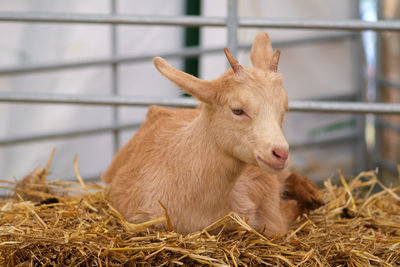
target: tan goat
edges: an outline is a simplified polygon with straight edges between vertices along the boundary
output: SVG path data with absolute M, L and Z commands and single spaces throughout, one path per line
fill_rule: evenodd
M 286 169 L 289 153 L 289 146 L 282 133 L 281 128 L 285 112 L 288 108 L 288 99 L 284 89 L 281 75 L 276 72 L 279 59 L 279 50 L 274 55 L 269 36 L 265 33 L 261 33 L 256 36 L 251 52 L 251 59 L 254 67 L 243 67 L 234 58 L 226 48 L 225 53 L 232 68 L 224 73 L 218 78 L 210 81 L 202 80 L 174 68 L 161 58 L 154 58 L 154 63 L 159 72 L 202 103 L 195 109 L 171 109 L 155 106 L 150 107 L 146 120 L 133 137 L 117 154 L 103 177 L 110 190 L 113 205 L 129 221 L 137 223 L 164 216 L 165 212 L 158 201 L 166 206 L 174 229 L 182 234 L 202 229 L 232 211 L 248 219 L 251 226 L 268 236 L 286 232 L 289 225 L 296 217 L 307 209 L 315 207 L 321 204 L 317 189 L 309 180 L 294 174 L 290 175 Z

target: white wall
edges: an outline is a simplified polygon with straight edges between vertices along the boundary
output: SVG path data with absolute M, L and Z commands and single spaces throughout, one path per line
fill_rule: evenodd
M 281 50 L 279 70 L 284 75 L 284 83 L 290 99 L 313 99 L 355 93 L 360 89 L 357 88 L 358 70 L 354 68 L 354 55 L 356 47 L 352 41 L 331 42 L 333 43 L 299 45 L 295 47 L 275 48 Z M 335 1 L 310 0 L 306 1 L 284 0 L 279 1 L 267 0 L 239 0 L 239 17 L 259 17 L 279 19 L 343 19 L 354 18 L 355 10 L 355 4 L 345 0 Z M 334 175 L 339 168 L 348 173 L 354 166 L 354 146 L 347 144 L 330 147 L 325 147 L 320 149 L 304 150 L 293 152 L 291 157 L 294 167 L 302 169 L 304 173 L 309 173 L 315 180 Z M 307 141 L 327 139 L 350 134 L 354 131 L 353 127 L 338 128 L 332 131 L 319 134 L 312 134 L 321 129 L 337 124 L 345 123 L 352 119 L 352 115 L 331 115 L 290 113 L 286 118 L 284 128 L 288 141 L 292 144 L 298 144 Z M 311 30 L 266 29 L 241 29 L 238 33 L 239 44 L 250 44 L 259 30 L 269 32 L 272 42 L 290 40 L 302 39 L 306 37 L 313 37 L 342 34 L 346 32 Z M 206 55 L 201 58 L 201 77 L 208 79 L 215 78 L 228 67 L 223 52 L 219 54 Z M 203 28 L 202 33 L 202 46 L 207 47 L 226 46 L 226 30 L 218 28 Z M 205 0 L 202 13 L 206 16 L 226 16 L 226 1 L 219 1 Z M 251 65 L 248 51 L 239 53 L 238 59 L 244 65 Z
M 111 52 L 110 35 L 110 27 L 105 25 L 8 23 L 0 23 L 0 35 L 11 38 L 0 38 L 0 67 L 40 63 L 59 62 L 109 57 Z M 52 170 L 55 177 L 74 177 L 72 162 L 74 156 L 77 152 L 80 157 L 79 165 L 82 175 L 97 175 L 104 170 L 111 160 L 112 154 L 112 139 L 110 133 L 88 137 L 72 138 L 60 141 L 45 141 L 6 147 L 0 147 L 0 179 L 20 178 L 39 164 L 45 164 L 53 147 L 57 148 Z M 5 104 L 1 103 L 0 108 L 0 138 L 43 133 L 51 131 L 92 127 L 102 125 L 110 125 L 112 121 L 111 108 L 58 105 Z M 111 93 L 111 72 L 108 66 L 7 76 L 0 76 L 0 91 L 42 92 L 82 94 L 103 94 L 107 95 Z M 118 49 L 120 55 L 139 55 L 143 53 L 159 53 L 178 49 L 182 42 L 182 30 L 177 27 L 162 27 L 150 26 L 142 27 L 118 26 Z M 177 89 L 157 72 L 150 61 L 145 63 L 133 64 L 124 64 L 119 70 L 120 93 L 124 95 L 159 96 L 170 96 L 177 95 Z M 108 13 L 110 9 L 109 2 L 96 0 L 86 1 L 56 1 L 52 0 L 22 1 L 4 0 L 0 6 L 1 11 L 28 11 L 87 13 Z M 118 12 L 126 14 L 145 14 L 180 15 L 183 9 L 181 0 L 171 1 L 155 0 L 145 1 L 120 0 L 118 4 Z M 144 120 L 145 108 L 120 108 L 121 122 L 132 122 Z M 133 129 L 122 135 L 122 142 L 132 135 Z M 172 64 L 180 69 L 180 60 L 170 60 Z
M 0 67 L 28 64 L 102 58 L 111 55 L 110 26 L 104 25 L 9 23 L 0 22 L 0 33 L 4 38 L 0 38 Z M 279 68 L 285 78 L 285 85 L 291 99 L 303 99 L 349 93 L 355 90 L 355 76 L 357 72 L 352 65 L 354 46 L 348 41 L 328 44 L 306 45 L 282 49 L 281 60 Z M 111 133 L 57 141 L 45 141 L 0 148 L 0 179 L 20 178 L 40 163 L 45 164 L 52 148 L 56 146 L 58 150 L 52 167 L 53 177 L 74 177 L 72 159 L 77 152 L 80 157 L 80 169 L 83 176 L 97 175 L 104 171 L 112 157 L 112 140 Z M 111 124 L 111 108 L 48 105 L 6 104 L 0 103 L 0 138 L 33 134 Z M 108 66 L 17 75 L 0 76 L 0 91 L 43 92 L 82 94 L 111 94 L 111 72 Z M 343 0 L 338 1 L 252 0 L 240 0 L 239 5 L 239 15 L 247 17 L 340 19 L 352 17 L 353 12 L 350 2 Z M 120 55 L 139 55 L 143 53 L 160 53 L 179 49 L 182 45 L 182 29 L 178 27 L 140 26 L 118 26 L 118 49 Z M 119 69 L 120 94 L 125 95 L 158 96 L 178 96 L 177 88 L 156 72 L 150 59 L 147 63 L 124 64 Z M 295 167 L 315 166 L 313 174 L 316 178 L 331 175 L 339 168 L 349 170 L 353 162 L 352 147 L 346 145 L 322 150 L 294 152 L 292 157 Z M 3 0 L 0 6 L 1 11 L 101 13 L 109 13 L 109 1 L 103 0 L 72 1 L 52 0 L 21 1 Z M 348 120 L 351 116 L 289 114 L 286 121 L 285 131 L 291 144 L 307 140 L 342 135 L 351 132 L 351 127 L 315 136 L 310 133 L 323 127 Z M 119 0 L 118 12 L 123 14 L 182 15 L 183 0 L 168 1 L 160 0 Z M 273 41 L 285 40 L 324 35 L 335 32 L 282 30 L 272 29 L 239 29 L 239 42 L 245 44 L 250 43 L 258 31 L 264 30 L 269 32 Z M 225 70 L 227 65 L 221 49 L 221 53 L 201 57 L 201 77 L 207 79 L 215 78 Z M 226 46 L 226 29 L 207 27 L 201 30 L 202 47 Z M 226 16 L 226 1 L 202 0 L 203 16 Z M 146 108 L 120 108 L 121 122 L 141 121 L 144 117 Z M 238 59 L 245 65 L 250 65 L 248 52 L 241 52 Z M 129 129 L 121 134 L 123 144 L 135 132 Z M 180 60 L 168 60 L 177 68 L 181 67 Z

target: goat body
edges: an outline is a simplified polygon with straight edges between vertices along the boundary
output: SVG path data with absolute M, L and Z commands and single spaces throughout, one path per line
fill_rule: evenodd
M 281 76 L 276 72 L 280 52 L 274 54 L 267 33 L 260 33 L 256 38 L 252 47 L 251 56 L 254 67 L 242 67 L 226 49 L 225 52 L 232 68 L 215 80 L 204 81 L 175 69 L 160 58 L 155 58 L 154 62 L 158 70 L 169 79 L 202 102 L 197 109 L 171 109 L 155 106 L 149 108 L 146 120 L 133 137 L 115 156 L 103 179 L 110 189 L 112 203 L 127 220 L 136 223 L 140 223 L 156 217 L 163 217 L 165 212 L 159 202 L 167 208 L 174 229 L 182 234 L 202 229 L 231 211 L 248 218 L 251 226 L 267 235 L 286 232 L 289 225 L 296 217 L 307 209 L 321 204 L 317 189 L 309 180 L 294 174 L 290 175 L 286 168 L 288 156 L 288 145 L 281 132 L 281 126 L 284 113 L 287 108 L 287 97 L 283 87 Z M 284 191 L 290 199 L 281 199 Z

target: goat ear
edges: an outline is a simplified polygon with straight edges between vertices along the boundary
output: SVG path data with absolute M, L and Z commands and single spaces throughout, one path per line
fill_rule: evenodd
M 228 49 L 229 48 L 224 48 L 224 50 L 226 57 L 228 60 L 232 69 L 233 69 L 234 73 L 237 74 L 241 73 L 243 70 L 243 68 L 240 64 L 234 57 Z
M 271 62 L 273 57 L 273 51 L 269 36 L 266 32 L 262 32 L 257 34 L 255 38 L 251 49 L 250 56 L 253 66 L 257 68 L 261 69 L 265 71 L 269 71 L 270 69 Z
M 215 97 L 215 93 L 214 89 L 209 81 L 202 80 L 184 72 L 176 69 L 167 63 L 163 58 L 159 57 L 155 57 L 153 60 L 155 66 L 160 73 L 174 83 L 183 90 L 194 97 L 203 102 L 207 103 L 211 103 Z
M 278 68 L 279 61 L 280 55 L 280 50 L 277 50 L 274 54 L 271 60 L 270 66 L 269 67 L 270 71 L 275 72 L 277 72 Z

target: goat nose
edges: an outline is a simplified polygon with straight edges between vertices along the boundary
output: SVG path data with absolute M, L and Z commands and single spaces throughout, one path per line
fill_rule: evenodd
M 273 148 L 272 153 L 275 158 L 281 161 L 286 161 L 289 155 L 289 149 L 285 148 L 275 147 L 277 148 Z

